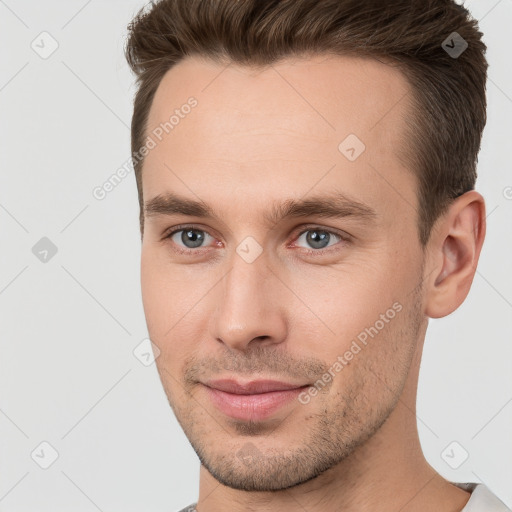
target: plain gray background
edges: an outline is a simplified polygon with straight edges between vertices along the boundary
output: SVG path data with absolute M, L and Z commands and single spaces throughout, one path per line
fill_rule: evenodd
M 127 23 L 144 3 L 136 0 L 0 1 L 0 133 L 1 155 L 0 211 L 2 258 L 0 274 L 1 342 L 0 371 L 0 512 L 174 511 L 197 500 L 199 462 L 176 421 L 164 395 L 154 364 L 145 367 L 132 353 L 147 335 L 140 294 L 138 204 L 133 171 L 101 202 L 91 194 L 128 160 L 133 80 L 122 55 Z M 425 455 L 432 466 L 451 482 L 481 481 L 512 508 L 512 174 L 511 170 L 512 90 L 510 31 L 512 24 L 512 0 L 474 0 L 465 3 L 479 22 L 489 49 L 488 121 L 479 158 L 478 189 L 487 200 L 488 232 L 474 284 L 465 304 L 448 318 L 431 321 L 425 346 L 418 395 L 418 426 Z M 36 255 L 38 251 L 49 250 L 43 262 Z M 51 241 L 57 252 L 53 256 L 47 239 Z

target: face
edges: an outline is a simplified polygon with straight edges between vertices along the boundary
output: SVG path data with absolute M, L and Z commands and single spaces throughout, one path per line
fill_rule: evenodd
M 305 60 L 287 60 L 263 70 L 221 65 L 189 57 L 170 70 L 160 83 L 149 114 L 148 133 L 156 143 L 146 156 L 143 173 L 143 194 L 146 207 L 141 270 L 143 302 L 150 337 L 161 353 L 155 361 L 170 405 L 205 468 L 220 482 L 235 489 L 267 491 L 287 488 L 308 481 L 350 457 L 356 448 L 376 433 L 393 410 L 403 390 L 424 319 L 421 288 L 423 252 L 418 240 L 416 182 L 413 174 L 396 155 L 405 142 L 404 129 L 411 93 L 405 78 L 395 69 L 379 61 L 344 57 L 317 57 Z M 175 113 L 172 129 L 158 130 Z M 182 107 L 193 97 L 194 108 Z

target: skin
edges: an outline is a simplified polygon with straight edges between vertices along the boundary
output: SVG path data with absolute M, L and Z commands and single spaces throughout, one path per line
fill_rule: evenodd
M 141 279 L 144 308 L 150 337 L 161 353 L 155 361 L 171 407 L 201 461 L 198 511 L 292 511 L 461 511 L 471 495 L 444 480 L 425 460 L 419 441 L 415 411 L 419 366 L 428 319 L 446 316 L 463 303 L 472 283 L 485 233 L 485 207 L 483 197 L 473 190 L 456 199 L 436 224 L 425 249 L 418 239 L 416 181 L 413 173 L 396 153 L 406 142 L 404 130 L 412 93 L 405 78 L 395 69 L 380 61 L 350 57 L 317 56 L 304 59 L 287 59 L 265 69 L 252 69 L 189 57 L 167 72 L 158 88 L 149 114 L 148 133 L 193 95 L 199 103 L 146 157 L 143 174 L 144 203 L 168 192 L 209 204 L 219 218 L 156 214 L 146 215 L 142 248 Z M 214 406 L 201 382 L 208 378 L 235 378 L 241 381 L 268 378 L 309 385 L 350 348 L 352 341 L 398 302 L 402 308 L 306 405 L 295 399 L 263 421 L 234 421 Z M 264 218 L 274 203 L 326 194 L 336 190 L 374 209 L 374 218 L 323 218 L 316 215 L 267 223 Z M 352 132 L 367 146 L 355 161 L 349 161 L 337 147 Z M 199 249 L 181 238 L 183 231 L 165 239 L 173 226 L 190 225 L 205 237 Z M 235 251 L 248 235 L 255 239 L 263 252 L 250 264 Z M 307 235 L 316 229 L 333 231 L 326 248 L 313 245 Z M 193 254 L 179 254 L 180 247 L 197 251 Z M 348 242 L 336 237 L 336 233 L 349 234 Z

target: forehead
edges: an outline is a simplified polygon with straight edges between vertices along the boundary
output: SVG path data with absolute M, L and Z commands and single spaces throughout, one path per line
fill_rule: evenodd
M 225 200 L 241 187 L 256 193 L 279 196 L 278 191 L 289 191 L 290 195 L 301 196 L 313 188 L 345 190 L 349 195 L 389 203 L 397 200 L 397 195 L 411 196 L 415 189 L 412 174 L 397 157 L 397 151 L 405 142 L 405 125 L 412 93 L 409 84 L 399 70 L 384 62 L 356 57 L 317 56 L 309 58 L 286 59 L 270 66 L 258 69 L 229 64 L 221 64 L 197 57 L 188 57 L 165 74 L 157 90 L 149 114 L 146 134 L 155 138 L 156 145 L 145 158 L 143 177 L 144 198 L 150 198 L 172 188 L 190 196 L 190 191 L 206 200 L 214 194 Z M 189 103 L 192 97 L 196 103 L 193 108 L 182 108 Z

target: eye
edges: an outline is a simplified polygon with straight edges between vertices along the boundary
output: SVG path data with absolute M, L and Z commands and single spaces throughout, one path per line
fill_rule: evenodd
M 344 236 L 335 232 L 323 229 L 317 226 L 302 231 L 296 241 L 302 240 L 314 249 L 305 251 L 311 254 L 316 253 L 321 253 L 323 249 L 336 244 L 334 243 L 330 244 L 330 242 L 343 241 L 348 241 L 348 236 Z
M 194 249 L 203 248 L 204 242 L 214 238 L 205 231 L 191 226 L 178 226 L 163 238 L 165 239 L 170 239 L 177 247 L 178 252 L 187 253 L 198 252 Z
M 183 254 L 188 254 L 199 253 L 198 249 L 206 249 L 210 242 L 216 239 L 204 230 L 188 225 L 181 225 L 173 228 L 164 238 L 172 241 L 176 251 Z M 320 255 L 326 252 L 324 249 L 336 244 L 335 241 L 350 242 L 349 235 L 345 235 L 324 229 L 318 226 L 314 226 L 307 229 L 303 229 L 299 234 L 295 241 L 304 240 L 312 249 L 305 248 L 305 252 L 311 255 Z

